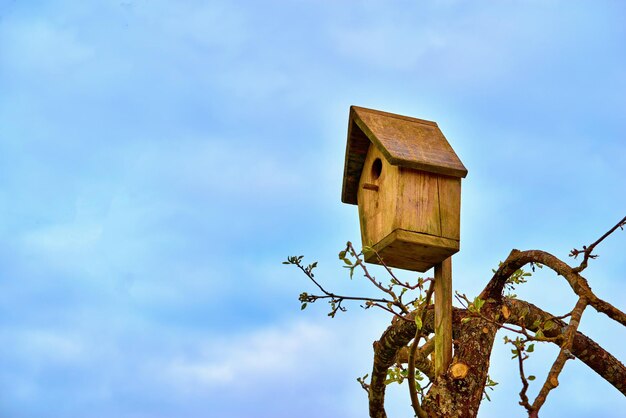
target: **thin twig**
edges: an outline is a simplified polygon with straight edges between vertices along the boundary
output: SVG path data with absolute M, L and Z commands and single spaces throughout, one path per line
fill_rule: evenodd
M 597 255 L 593 255 L 592 253 L 596 246 L 602 242 L 606 238 L 619 228 L 622 229 L 626 224 L 626 216 L 613 227 L 592 244 L 588 246 L 582 246 L 583 250 L 573 249 L 568 256 L 576 258 L 579 254 L 583 253 L 584 257 L 582 263 L 577 267 L 572 269 L 575 273 L 579 273 L 587 267 L 589 258 L 593 259 L 597 258 Z
M 520 346 L 516 345 L 517 350 L 518 354 L 518 362 L 519 368 L 520 378 L 522 382 L 522 389 L 519 394 L 521 400 L 520 400 L 519 404 L 525 407 L 528 412 L 531 413 L 532 407 L 529 402 L 529 400 L 526 394 L 529 384 L 524 372 L 523 363 L 528 357 L 528 356 L 524 354 Z
M 433 291 L 435 282 L 433 280 L 428 288 L 424 304 L 420 313 L 420 323 L 423 325 L 416 327 L 416 331 L 414 339 L 409 351 L 408 366 L 408 383 L 411 402 L 414 410 L 418 418 L 428 418 L 427 414 L 421 407 L 417 394 L 417 388 L 415 382 L 415 360 L 417 348 L 422 335 L 422 331 L 425 320 L 427 308 L 429 306 Z
M 566 361 L 574 357 L 571 352 L 572 345 L 577 332 L 581 317 L 588 303 L 587 299 L 584 296 L 579 298 L 574 309 L 565 333 L 565 338 L 560 351 L 548 374 L 545 382 L 538 395 L 532 405 L 533 413 L 537 414 L 539 410 L 545 402 L 550 391 L 558 386 L 558 377 L 562 370 Z

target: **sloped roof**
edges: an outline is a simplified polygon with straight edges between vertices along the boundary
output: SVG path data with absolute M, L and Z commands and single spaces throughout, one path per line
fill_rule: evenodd
M 361 107 L 351 106 L 350 111 L 342 193 L 342 203 L 357 204 L 357 192 L 359 180 L 370 143 L 378 147 L 390 164 L 459 178 L 466 177 L 467 171 L 435 122 L 418 119 Z

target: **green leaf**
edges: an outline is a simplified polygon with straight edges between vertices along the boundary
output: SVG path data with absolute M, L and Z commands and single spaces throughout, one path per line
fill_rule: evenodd
M 530 381 L 531 381 L 535 380 L 536 377 L 534 375 L 530 375 L 526 378 Z
M 472 303 L 476 309 L 476 311 L 480 311 L 485 302 L 485 300 L 483 300 L 478 297 L 476 297 Z
M 301 308 L 301 310 L 303 310 L 307 307 L 307 303 L 302 303 Z
M 554 328 L 556 328 L 556 324 L 553 321 L 549 320 L 547 321 L 546 321 L 543 327 L 544 330 L 550 330 Z
M 421 315 L 416 315 L 415 318 L 415 322 L 417 329 L 417 330 L 421 330 L 423 325 L 422 322 Z
M 529 351 L 529 353 L 534 351 L 534 344 L 530 344 L 526 350 L 528 353 Z

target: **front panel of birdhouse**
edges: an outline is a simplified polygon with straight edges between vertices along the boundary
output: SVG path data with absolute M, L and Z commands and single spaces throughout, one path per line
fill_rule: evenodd
M 423 272 L 444 260 L 459 250 L 460 202 L 461 179 L 457 178 L 399 166 L 392 165 L 378 147 L 374 144 L 370 144 L 364 163 L 358 186 L 357 197 L 363 246 L 373 247 L 388 266 Z M 380 263 L 374 252 L 365 254 L 365 262 Z

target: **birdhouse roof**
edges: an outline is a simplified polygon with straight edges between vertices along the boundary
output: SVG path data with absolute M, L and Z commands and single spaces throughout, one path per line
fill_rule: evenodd
M 454 151 L 435 122 L 418 119 L 361 107 L 351 106 L 350 111 L 347 144 L 344 171 L 342 195 L 342 203 L 357 204 L 357 189 L 365 160 L 370 144 L 375 145 L 392 165 L 460 178 L 467 176 L 467 170 Z

